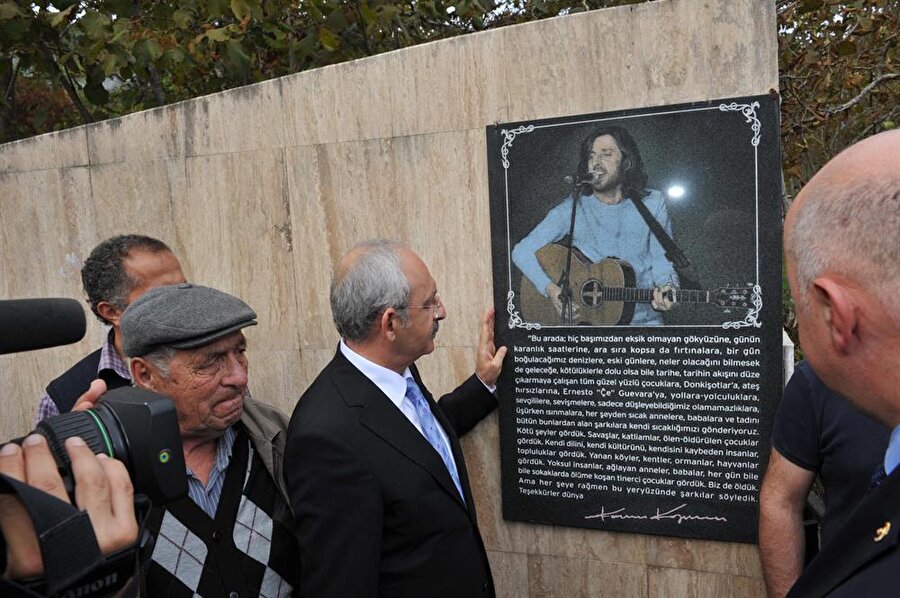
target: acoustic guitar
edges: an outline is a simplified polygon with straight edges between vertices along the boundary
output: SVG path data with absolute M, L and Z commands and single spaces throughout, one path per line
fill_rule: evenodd
M 570 276 L 573 303 L 576 307 L 575 322 L 568 324 L 597 326 L 612 325 L 626 325 L 632 320 L 636 302 L 650 303 L 653 299 L 653 288 L 635 288 L 636 276 L 632 267 L 627 261 L 610 256 L 593 263 L 577 249 L 573 249 Z M 713 290 L 671 290 L 671 297 L 675 303 L 709 303 L 723 309 L 742 308 L 752 308 L 753 283 L 742 286 L 721 287 Z M 520 291 L 522 316 L 525 321 L 536 322 L 546 325 L 565 325 L 550 299 L 539 292 L 527 277 L 523 276 Z M 558 244 L 548 244 L 536 253 L 537 260 L 551 279 L 558 280 L 565 269 L 568 247 Z

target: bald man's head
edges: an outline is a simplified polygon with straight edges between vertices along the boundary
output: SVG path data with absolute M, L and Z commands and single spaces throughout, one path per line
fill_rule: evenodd
M 900 196 L 900 131 L 889 131 L 869 138 L 848 148 L 825 165 L 798 194 L 785 220 L 785 248 L 796 277 L 796 301 L 803 303 L 813 279 L 824 274 L 834 274 L 862 287 L 886 305 L 895 308 L 892 313 L 900 313 Z

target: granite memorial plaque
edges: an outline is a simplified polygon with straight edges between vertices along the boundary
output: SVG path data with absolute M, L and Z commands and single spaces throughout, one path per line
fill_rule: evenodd
M 505 519 L 622 531 L 746 542 L 756 541 L 758 491 L 768 450 L 772 418 L 781 390 L 781 212 L 778 97 L 758 96 L 496 125 L 487 129 L 494 288 L 498 342 L 510 348 L 499 384 L 503 510 Z

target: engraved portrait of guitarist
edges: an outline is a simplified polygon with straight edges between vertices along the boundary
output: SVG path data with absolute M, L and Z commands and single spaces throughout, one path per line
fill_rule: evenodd
M 523 274 L 522 291 L 523 314 L 526 319 L 547 324 L 628 324 L 636 326 L 663 325 L 662 312 L 670 310 L 679 298 L 677 291 L 682 283 L 673 261 L 679 260 L 661 244 L 659 231 L 653 233 L 652 225 L 662 230 L 672 245 L 672 228 L 664 197 L 659 191 L 646 188 L 647 177 L 638 147 L 627 130 L 619 126 L 603 126 L 590 133 L 581 144 L 573 192 L 548 212 L 542 221 L 514 247 L 511 258 Z M 614 293 L 626 293 L 621 297 L 612 297 Z

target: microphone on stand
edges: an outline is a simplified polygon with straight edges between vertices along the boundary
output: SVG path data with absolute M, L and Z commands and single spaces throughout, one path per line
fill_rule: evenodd
M 581 185 L 584 184 L 591 184 L 597 179 L 598 175 L 596 172 L 590 171 L 579 177 L 568 175 L 563 177 L 563 181 L 567 184 Z

